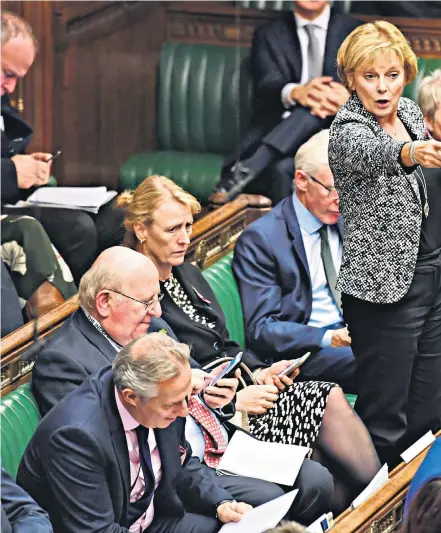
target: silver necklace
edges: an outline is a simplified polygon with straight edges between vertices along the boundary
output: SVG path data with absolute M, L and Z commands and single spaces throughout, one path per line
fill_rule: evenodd
M 421 167 L 417 167 L 416 172 L 416 176 L 417 180 L 421 183 L 423 189 L 424 195 L 424 202 L 423 211 L 426 218 L 428 218 L 430 210 L 428 200 L 427 186 L 425 178 L 423 173 L 421 169 Z M 418 172 L 419 170 L 420 174 L 419 176 Z

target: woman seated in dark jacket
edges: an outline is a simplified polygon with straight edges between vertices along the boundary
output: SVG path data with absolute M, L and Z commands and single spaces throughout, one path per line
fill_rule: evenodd
M 293 383 L 290 377 L 277 378 L 277 374 L 289 365 L 290 361 L 279 361 L 268 368 L 252 353 L 245 351 L 243 360 L 253 372 L 259 384 L 248 386 L 237 394 L 237 408 L 248 412 L 251 431 L 258 439 L 311 447 L 313 459 L 317 459 L 329 469 L 335 478 L 334 510 L 341 511 L 359 491 L 365 487 L 379 469 L 379 461 L 365 427 L 349 405 L 340 387 L 332 383 L 322 382 L 309 382 Z M 200 205 L 196 199 L 167 178 L 153 175 L 142 182 L 134 193 L 128 192 L 120 197 L 119 206 L 127 209 L 125 223 L 127 231 L 126 244 L 151 258 L 158 269 L 164 298 L 161 302 L 162 316 L 172 328 L 180 341 L 192 346 L 192 355 L 202 366 L 224 356 L 235 356 L 241 348 L 229 338 L 224 314 L 211 288 L 199 270 L 184 261 L 190 240 L 194 215 L 200 211 Z

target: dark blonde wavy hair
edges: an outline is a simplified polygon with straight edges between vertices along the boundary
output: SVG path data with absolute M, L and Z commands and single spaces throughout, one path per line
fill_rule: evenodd
M 189 193 L 185 191 L 178 185 L 165 176 L 153 175 L 148 177 L 134 190 L 127 190 L 120 194 L 116 203 L 117 207 L 125 209 L 126 213 L 124 223 L 126 230 L 126 235 L 124 239 L 124 244 L 129 247 L 134 249 L 136 247 L 137 239 L 134 228 L 135 224 L 142 224 L 146 226 L 150 225 L 153 220 L 154 212 L 165 202 L 171 200 L 175 201 L 189 207 L 193 216 L 197 214 L 201 211 L 201 206 L 197 199 Z

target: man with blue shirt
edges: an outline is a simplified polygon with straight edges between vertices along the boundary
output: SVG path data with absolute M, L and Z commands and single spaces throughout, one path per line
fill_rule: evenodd
M 340 217 L 338 194 L 334 187 L 334 180 L 328 162 L 328 130 L 324 130 L 310 138 L 298 151 L 295 160 L 294 193 L 282 201 L 269 213 L 246 228 L 236 244 L 233 263 L 233 268 L 241 294 L 248 347 L 267 363 L 298 357 L 308 351 L 313 353 L 302 367 L 299 379 L 310 379 L 331 381 L 339 384 L 348 392 L 354 392 L 354 359 L 350 345 L 351 340 L 342 316 L 340 295 L 335 286 L 341 260 L 343 223 Z

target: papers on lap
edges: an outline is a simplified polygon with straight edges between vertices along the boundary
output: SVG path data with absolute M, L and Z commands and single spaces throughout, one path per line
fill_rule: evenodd
M 108 191 L 104 185 L 99 187 L 42 187 L 38 189 L 31 195 L 27 198 L 26 202 L 20 202 L 14 206 L 9 207 L 21 207 L 33 205 L 37 205 L 43 207 L 57 207 L 82 210 L 94 213 L 96 214 L 101 206 L 107 203 L 118 194 L 116 191 Z
M 242 431 L 236 431 L 230 441 L 218 467 L 218 473 L 247 476 L 285 485 L 292 486 L 295 481 L 309 448 L 305 447 L 260 441 Z
M 244 515 L 239 522 L 225 524 L 219 531 L 219 533 L 262 533 L 269 529 L 274 527 L 284 518 L 291 506 L 298 491 L 297 489 L 253 509 Z

